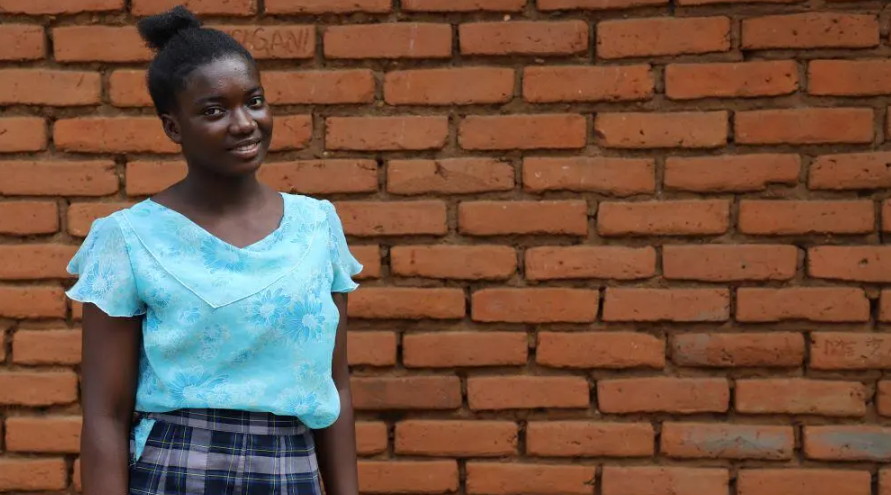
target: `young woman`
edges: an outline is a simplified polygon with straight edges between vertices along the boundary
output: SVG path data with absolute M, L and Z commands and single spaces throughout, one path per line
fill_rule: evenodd
M 256 63 L 246 49 L 221 31 L 204 28 L 188 10 L 181 7 L 139 22 L 139 32 L 157 53 L 148 70 L 148 88 L 167 136 L 180 145 L 188 167 L 187 178 L 155 196 L 95 222 L 85 242 L 68 267 L 79 279 L 67 295 L 84 304 L 82 477 L 85 495 L 320 495 L 320 476 L 329 495 L 357 495 L 355 436 L 346 353 L 346 294 L 358 287 L 351 278 L 363 268 L 349 252 L 339 218 L 330 202 L 279 193 L 258 182 L 256 174 L 269 149 L 274 119 L 265 100 Z

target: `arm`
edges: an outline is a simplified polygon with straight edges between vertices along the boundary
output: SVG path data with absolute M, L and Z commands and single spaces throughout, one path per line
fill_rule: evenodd
M 112 318 L 92 304 L 85 304 L 83 314 L 82 398 L 83 418 L 81 445 L 83 495 L 119 495 L 128 493 L 129 473 L 129 436 L 135 399 L 138 374 L 139 348 L 141 344 L 141 317 L 123 318 Z
M 357 464 L 354 416 L 352 404 L 347 357 L 347 332 L 346 328 L 347 318 L 346 309 L 348 296 L 344 293 L 334 293 L 333 297 L 340 314 L 340 321 L 337 329 L 332 368 L 333 379 L 339 392 L 341 406 L 340 415 L 336 422 L 328 428 L 314 431 L 318 449 L 318 460 L 326 493 L 330 495 L 358 495 Z

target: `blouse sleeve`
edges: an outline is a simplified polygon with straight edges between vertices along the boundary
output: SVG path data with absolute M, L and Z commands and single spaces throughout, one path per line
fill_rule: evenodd
M 327 221 L 329 234 L 328 245 L 334 273 L 331 292 L 351 292 L 360 286 L 353 281 L 352 277 L 361 272 L 363 267 L 350 252 L 345 237 L 341 221 L 332 203 L 324 199 L 322 204 L 327 216 Z
M 67 272 L 78 276 L 77 283 L 65 293 L 70 299 L 84 303 L 93 303 L 109 316 L 116 317 L 130 317 L 146 313 L 145 303 L 138 298 L 136 282 L 125 240 L 117 220 L 111 217 L 95 220 L 86 239 L 68 265 Z

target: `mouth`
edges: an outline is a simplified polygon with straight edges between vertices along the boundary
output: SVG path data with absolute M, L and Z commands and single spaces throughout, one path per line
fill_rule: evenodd
M 250 159 L 256 157 L 260 150 L 260 140 L 249 140 L 251 141 L 246 141 L 228 150 L 233 154 L 244 159 Z

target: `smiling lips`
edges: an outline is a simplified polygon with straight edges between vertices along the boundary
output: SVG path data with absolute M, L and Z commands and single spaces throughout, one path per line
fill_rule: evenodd
M 239 157 L 245 159 L 251 159 L 257 156 L 259 152 L 260 144 L 260 140 L 252 140 L 254 141 L 247 142 L 231 149 L 230 152 Z

